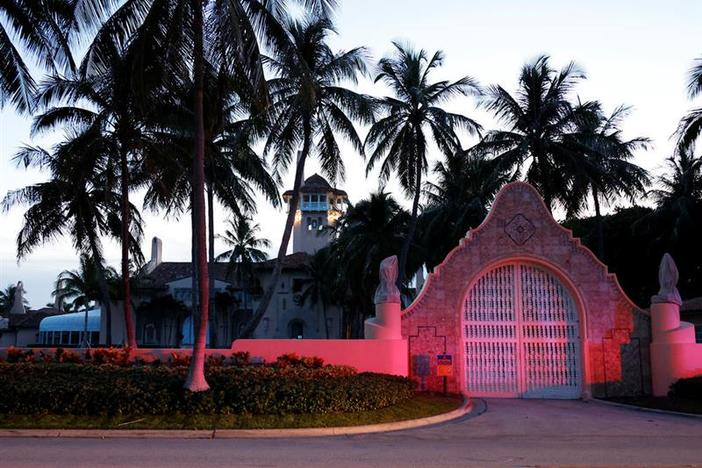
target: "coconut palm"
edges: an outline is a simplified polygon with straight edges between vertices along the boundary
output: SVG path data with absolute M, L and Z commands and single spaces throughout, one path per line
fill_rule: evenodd
M 436 162 L 433 169 L 436 178 L 436 182 L 427 182 L 423 188 L 427 203 L 419 220 L 419 237 L 424 259 L 429 270 L 441 262 L 466 234 L 468 230 L 480 224 L 487 214 L 489 206 L 499 190 L 510 178 L 510 173 L 499 165 L 496 161 L 483 155 L 461 150 L 451 155 L 445 156 L 444 160 Z
M 492 155 L 497 158 L 502 166 L 513 171 L 515 177 L 522 176 L 541 193 L 548 208 L 553 209 L 556 203 L 567 204 L 572 182 L 571 175 L 578 172 L 582 154 L 572 151 L 565 138 L 573 132 L 574 121 L 573 107 L 569 99 L 575 85 L 585 76 L 572 61 L 558 72 L 551 67 L 548 56 L 540 56 L 534 61 L 523 66 L 520 74 L 518 90 L 515 94 L 511 94 L 499 85 L 490 86 L 481 102 L 482 106 L 493 113 L 508 128 L 488 132 L 480 143 L 473 148 L 474 152 Z
M 131 349 L 137 348 L 135 326 L 132 315 L 130 280 L 130 250 L 136 252 L 138 263 L 143 259 L 138 245 L 132 247 L 129 243 L 135 228 L 131 219 L 129 193 L 135 187 L 130 177 L 131 168 L 140 155 L 140 149 L 149 144 L 139 110 L 146 103 L 133 92 L 132 80 L 133 52 L 123 48 L 119 43 L 113 42 L 111 48 L 103 47 L 104 56 L 100 67 L 92 66 L 92 72 L 87 74 L 88 62 L 84 60 L 76 76 L 69 79 L 56 74 L 41 83 L 38 90 L 38 104 L 43 113 L 35 117 L 32 129 L 34 135 L 43 133 L 59 127 L 63 130 L 78 130 L 91 128 L 96 130 L 85 134 L 105 140 L 114 151 L 104 155 L 111 159 L 110 164 L 119 176 L 116 182 L 110 176 L 107 181 L 119 186 L 121 197 L 120 218 L 122 222 L 120 238 L 121 248 L 121 273 L 123 293 L 123 312 L 127 334 L 127 346 Z
M 330 334 L 327 315 L 327 310 L 330 305 L 336 302 L 334 295 L 335 286 L 334 283 L 333 268 L 330 264 L 330 252 L 329 248 L 323 248 L 315 253 L 310 263 L 304 266 L 304 270 L 307 276 L 307 280 L 299 296 L 299 305 L 309 304 L 313 307 L 320 305 L 322 309 L 322 316 L 324 324 L 325 338 L 330 339 Z
M 0 290 L 0 314 L 4 314 L 8 313 L 11 309 L 14 303 L 17 286 L 15 285 L 8 285 L 4 290 Z M 30 306 L 26 298 L 23 298 L 23 300 L 25 307 Z
M 35 147 L 24 147 L 16 156 L 17 161 L 25 165 L 47 169 L 50 174 L 50 180 L 9 192 L 0 204 L 5 212 L 15 205 L 30 205 L 24 215 L 24 222 L 17 239 L 17 260 L 23 259 L 37 247 L 65 235 L 69 236 L 77 253 L 90 255 L 97 268 L 101 300 L 106 316 L 106 344 L 111 344 L 111 304 L 107 281 L 108 277 L 104 262 L 101 237 L 107 236 L 119 239 L 121 226 L 120 213 L 121 195 L 108 180 L 112 176 L 111 155 L 115 153 L 110 141 L 100 138 L 100 131 L 94 128 L 89 128 L 56 145 L 51 152 Z M 130 205 L 130 214 L 135 220 L 131 246 L 138 246 L 142 233 L 140 229 L 141 219 L 136 208 Z
M 287 39 L 265 61 L 274 76 L 268 83 L 272 101 L 269 111 L 269 128 L 264 150 L 265 154 L 273 153 L 273 167 L 277 174 L 285 171 L 295 161 L 295 175 L 292 195 L 288 208 L 286 222 L 271 279 L 251 320 L 242 331 L 242 336 L 248 336 L 253 332 L 265 313 L 271 300 L 282 269 L 282 260 L 286 255 L 299 200 L 299 192 L 303 179 L 306 162 L 311 155 L 319 159 L 324 174 L 333 181 L 344 176 L 344 165 L 339 147 L 337 134 L 341 135 L 350 142 L 356 151 L 363 154 L 363 144 L 352 122 L 369 123 L 373 120 L 374 107 L 371 98 L 352 91 L 344 86 L 344 82 L 355 83 L 359 76 L 366 72 L 366 52 L 364 48 L 355 48 L 345 52 L 334 52 L 327 43 L 330 34 L 336 32 L 328 19 L 317 17 L 309 17 L 300 21 L 286 20 Z
M 97 266 L 88 255 L 82 254 L 80 257 L 79 269 L 75 270 L 64 270 L 58 275 L 52 295 L 58 303 L 63 305 L 63 309 L 69 311 L 76 311 L 86 309 L 101 300 L 101 295 L 99 283 L 99 276 Z M 105 267 L 105 273 L 109 282 L 118 276 L 116 272 L 112 267 Z
M 229 220 L 229 227 L 223 235 L 217 236 L 230 248 L 216 257 L 216 261 L 229 261 L 227 275 L 235 274 L 237 283 L 243 292 L 244 303 L 243 308 L 247 311 L 247 301 L 253 275 L 253 268 L 255 263 L 264 261 L 269 257 L 263 249 L 271 248 L 271 242 L 267 239 L 257 237 L 260 230 L 259 225 L 253 223 L 251 219 L 244 216 L 238 216 Z
M 647 171 L 631 161 L 636 151 L 648 148 L 650 140 L 644 137 L 628 139 L 623 138 L 621 127 L 622 122 L 630 114 L 631 108 L 619 105 L 609 116 L 605 114 L 600 103 L 595 101 L 580 104 L 574 109 L 575 119 L 575 129 L 573 134 L 566 136 L 565 140 L 571 142 L 573 151 L 582 155 L 577 173 L 573 175 L 572 189 L 567 208 L 569 217 L 577 216 L 583 209 L 587 208 L 589 200 L 592 200 L 595 212 L 597 254 L 600 259 L 604 259 L 604 225 L 601 213 L 601 204 L 609 204 L 623 196 L 633 202 L 644 196 L 650 181 Z
M 406 265 L 408 255 L 416 230 L 423 175 L 427 172 L 429 166 L 428 155 L 429 146 L 432 141 L 444 154 L 450 154 L 460 149 L 460 143 L 456 131 L 460 129 L 476 135 L 481 128 L 475 121 L 461 114 L 451 113 L 440 106 L 458 95 L 479 95 L 478 85 L 469 75 L 453 82 L 443 81 L 429 82 L 431 72 L 443 64 L 444 54 L 439 50 L 430 57 L 425 50 L 419 50 L 394 42 L 395 54 L 380 60 L 375 81 L 381 81 L 389 87 L 394 95 L 381 99 L 380 106 L 385 115 L 370 128 L 364 143 L 371 151 L 367 166 L 368 174 L 376 164 L 380 164 L 380 179 L 386 182 L 393 173 L 397 173 L 400 183 L 406 194 L 412 198 L 411 222 L 399 258 L 399 268 L 398 285 L 403 284 L 407 275 Z
M 702 131 L 702 108 L 698 107 L 691 110 L 682 118 L 677 130 L 678 144 L 683 150 L 688 150 L 692 148 Z M 702 91 L 702 58 L 698 58 L 689 72 L 688 81 L 688 95 L 690 99 L 698 97 Z
M 21 113 L 30 113 L 33 109 L 36 84 L 31 74 L 29 65 L 26 60 L 27 55 L 33 58 L 32 62 L 44 70 L 68 72 L 75 68 L 69 46 L 70 31 L 74 24 L 74 15 L 75 1 L 67 0 L 42 1 L 20 0 L 3 0 L 0 4 L 0 109 L 8 102 Z
M 335 283 L 333 295 L 343 304 L 346 311 L 345 318 L 346 337 L 361 337 L 363 320 L 374 314 L 373 294 L 379 283 L 378 268 L 381 261 L 385 258 L 399 253 L 406 237 L 410 216 L 388 192 L 380 191 L 350 207 L 347 211 L 337 222 L 334 228 L 334 239 L 329 247 L 329 263 Z M 408 265 L 414 272 L 422 262 L 412 254 L 408 260 Z

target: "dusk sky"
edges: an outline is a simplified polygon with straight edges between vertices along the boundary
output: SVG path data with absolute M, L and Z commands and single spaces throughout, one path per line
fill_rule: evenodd
M 654 149 L 637 154 L 637 163 L 659 175 L 673 145 L 670 138 L 681 116 L 699 102 L 690 101 L 686 94 L 686 77 L 694 59 L 702 55 L 702 42 L 699 35 L 702 2 L 694 0 L 640 1 L 520 1 L 495 0 L 489 1 L 345 0 L 337 16 L 338 36 L 331 41 L 335 48 L 346 49 L 361 45 L 368 47 L 373 63 L 391 50 L 391 40 L 400 40 L 428 50 L 442 49 L 446 55 L 445 65 L 435 74 L 435 78 L 456 79 L 469 74 L 483 84 L 500 84 L 513 91 L 520 67 L 540 54 L 550 54 L 554 66 L 559 68 L 573 59 L 586 73 L 588 78 L 576 89 L 581 100 L 600 99 L 608 111 L 621 104 L 631 105 L 635 109 L 624 125 L 626 137 L 647 136 L 654 141 Z M 38 248 L 18 265 L 15 256 L 15 238 L 20 228 L 24 209 L 18 206 L 8 214 L 0 213 L 0 289 L 23 280 L 32 307 L 37 308 L 51 301 L 50 292 L 58 272 L 77 267 L 77 256 L 68 239 Z M 51 145 L 61 134 L 32 140 L 29 135 L 30 120 L 5 107 L 0 113 L 0 197 L 7 192 L 44 179 L 44 174 L 15 167 L 11 159 L 17 148 L 24 143 Z M 144 254 L 150 256 L 150 239 L 156 235 L 163 240 L 165 261 L 188 261 L 190 254 L 189 221 L 186 214 L 181 220 L 163 219 L 159 214 L 145 212 Z M 343 155 L 347 168 L 347 181 L 338 183 L 355 203 L 379 187 L 377 173 L 365 178 L 365 163 L 347 144 Z M 284 216 L 261 199 L 256 220 L 261 226 L 263 236 L 271 240 L 276 250 L 283 230 Z M 499 125 L 476 106 L 475 100 L 466 98 L 452 102 L 449 109 L 471 116 L 488 129 Z M 357 87 L 364 92 L 380 96 L 386 91 L 367 78 Z M 119 260 L 118 245 L 111 242 L 106 244 L 107 261 L 117 267 Z M 219 209 L 215 218 L 220 233 L 227 213 Z M 308 164 L 307 177 L 317 171 L 316 163 Z M 392 182 L 388 188 L 402 199 L 401 193 Z M 292 188 L 292 175 L 288 174 L 284 189 Z M 133 194 L 136 205 L 141 206 L 141 194 Z M 465 137 L 464 145 L 470 145 L 474 140 Z M 441 156 L 435 152 L 430 158 L 436 160 Z

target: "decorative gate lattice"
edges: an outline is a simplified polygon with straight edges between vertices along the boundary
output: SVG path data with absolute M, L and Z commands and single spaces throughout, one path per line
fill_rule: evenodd
M 579 320 L 576 306 L 569 292 L 557 278 L 539 267 L 521 263 L 502 266 L 487 273 L 476 282 L 465 299 L 463 320 L 465 339 L 467 392 L 473 396 L 540 398 L 579 398 L 581 394 L 581 370 Z

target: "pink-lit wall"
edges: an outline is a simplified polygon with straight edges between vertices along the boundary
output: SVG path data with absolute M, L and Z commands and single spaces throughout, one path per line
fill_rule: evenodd
M 256 339 L 252 340 L 236 340 L 232 346 L 232 351 L 244 351 L 249 352 L 252 358 L 261 358 L 266 361 L 273 361 L 282 354 L 295 353 L 301 356 L 314 356 L 322 358 L 327 364 L 346 365 L 356 368 L 360 372 L 373 372 L 404 376 L 408 376 L 407 340 L 385 340 L 381 339 L 365 340 L 315 340 L 311 339 L 297 340 L 277 340 Z
M 694 326 L 689 323 L 680 321 L 680 306 L 672 303 L 658 303 L 651 306 L 653 340 L 651 344 L 651 362 L 653 378 L 653 396 L 666 396 L 671 384 L 680 379 L 702 375 L 702 345 L 695 342 Z

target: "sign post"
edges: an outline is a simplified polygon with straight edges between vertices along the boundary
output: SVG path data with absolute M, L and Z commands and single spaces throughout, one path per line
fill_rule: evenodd
M 437 376 L 443 377 L 443 392 L 445 396 L 447 393 L 447 377 L 453 375 L 453 371 L 452 354 L 437 354 Z

